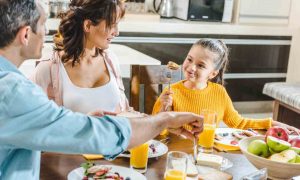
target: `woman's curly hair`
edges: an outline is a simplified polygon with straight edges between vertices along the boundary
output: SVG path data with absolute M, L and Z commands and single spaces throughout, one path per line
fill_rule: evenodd
M 119 0 L 72 0 L 69 6 L 70 8 L 69 10 L 59 15 L 62 19 L 57 34 L 55 34 L 53 38 L 55 45 L 55 49 L 58 51 L 63 51 L 62 60 L 63 64 L 71 59 L 73 67 L 76 63 L 80 63 L 80 57 L 84 52 L 84 33 L 83 26 L 84 20 L 90 20 L 93 26 L 97 26 L 101 21 L 106 21 L 106 29 L 111 29 L 112 25 L 116 23 L 117 18 L 121 18 L 124 16 L 125 12 L 124 4 Z M 95 57 L 102 53 L 101 49 L 97 48 L 96 50 Z

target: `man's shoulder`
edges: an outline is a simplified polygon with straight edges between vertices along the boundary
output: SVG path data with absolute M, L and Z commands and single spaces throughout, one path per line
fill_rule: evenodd
M 21 81 L 26 80 L 26 77 L 21 74 L 15 72 L 9 71 L 0 71 L 0 86 L 5 85 L 12 85 L 17 84 Z
M 19 73 L 15 72 L 7 71 L 0 71 L 0 94 L 11 93 L 15 93 L 12 91 L 16 88 L 21 86 L 25 91 L 25 88 L 30 88 L 28 89 L 35 88 L 35 85 L 27 78 L 23 75 Z
M 18 105 L 21 106 L 26 104 L 30 104 L 32 106 L 38 106 L 35 104 L 43 104 L 47 103 L 48 99 L 48 98 L 41 88 L 36 85 L 24 76 L 21 74 L 13 72 L 7 72 L 1 71 L 0 74 L 0 101 L 5 102 L 1 104 L 4 105 L 8 108 L 12 106 Z
M 18 85 L 22 83 L 22 81 L 25 79 L 24 75 L 22 78 L 22 75 L 15 72 L 5 71 L 0 71 L 0 97 L 1 101 L 10 94 L 12 94 Z

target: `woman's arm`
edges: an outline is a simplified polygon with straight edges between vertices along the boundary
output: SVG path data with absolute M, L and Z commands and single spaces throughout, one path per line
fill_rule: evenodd
M 54 100 L 54 91 L 52 87 L 51 70 L 51 64 L 52 64 L 51 60 L 42 60 L 44 61 L 40 61 L 38 65 L 36 67 L 33 73 L 29 79 L 42 88 L 43 90 L 47 95 L 50 100 Z

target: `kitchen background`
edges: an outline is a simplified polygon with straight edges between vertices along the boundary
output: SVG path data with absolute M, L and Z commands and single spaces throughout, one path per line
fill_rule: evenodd
M 263 85 L 267 82 L 283 81 L 294 82 L 300 81 L 300 34 L 300 0 L 295 0 L 126 0 L 126 7 L 127 13 L 119 25 L 120 35 L 113 42 L 112 48 L 119 57 L 127 90 L 129 90 L 130 64 L 165 64 L 171 60 L 181 64 L 192 44 L 199 38 L 216 38 L 223 39 L 230 49 L 230 62 L 228 71 L 225 77 L 227 82 L 226 87 L 237 109 L 245 114 L 254 112 L 264 116 L 272 111 L 272 103 L 271 99 L 262 94 Z M 51 53 L 52 36 L 56 31 L 59 24 L 58 13 L 68 9 L 69 1 L 59 0 L 50 0 L 48 4 L 49 12 L 49 19 L 47 23 L 49 33 L 46 38 L 47 43 L 43 52 L 43 59 L 48 58 Z M 21 70 L 29 76 L 34 66 L 34 61 L 28 61 L 21 66 Z

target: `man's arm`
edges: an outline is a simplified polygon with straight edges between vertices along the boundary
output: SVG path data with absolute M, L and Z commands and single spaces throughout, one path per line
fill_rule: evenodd
M 131 126 L 127 118 L 108 116 L 97 118 L 78 113 L 72 112 L 64 108 L 57 106 L 53 101 L 49 101 L 43 90 L 20 75 L 13 73 L 7 73 L 0 77 L 0 97 L 1 101 L 0 106 L 0 146 L 10 146 L 15 148 L 19 148 L 57 152 L 70 153 L 97 153 L 112 157 L 122 152 L 127 148 L 131 134 Z
M 170 132 L 180 135 L 179 134 L 186 136 L 190 139 L 197 138 L 198 134 L 202 131 L 202 121 L 203 123 L 202 117 L 192 113 L 176 112 L 163 112 L 156 115 L 142 118 L 130 118 L 131 128 L 132 126 L 132 132 L 129 145 L 129 149 L 143 143 L 159 134 L 163 130 L 170 127 Z M 193 127 L 191 131 L 188 131 L 181 127 L 185 124 L 189 124 Z
M 121 117 L 106 116 L 98 118 L 88 116 L 78 113 L 74 113 L 66 109 L 57 106 L 53 101 L 49 101 L 47 97 L 41 89 L 29 81 L 25 81 L 17 76 L 9 75 L 4 78 L 0 79 L 0 84 L 6 86 L 1 86 L 0 90 L 2 102 L 0 106 L 1 111 L 0 116 L 0 145 L 37 150 L 70 153 L 100 153 L 108 157 L 116 155 L 120 153 L 129 147 L 130 148 L 145 142 L 156 136 L 165 128 L 170 128 L 177 133 L 191 138 L 199 133 L 202 129 L 201 117 L 190 113 L 184 113 L 166 112 L 153 116 L 141 118 L 133 118 L 129 120 Z M 191 131 L 187 131 L 180 127 L 184 124 L 190 124 L 195 128 Z

